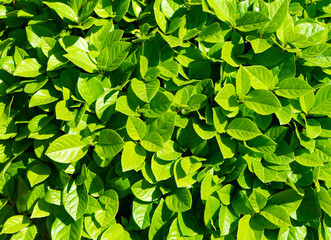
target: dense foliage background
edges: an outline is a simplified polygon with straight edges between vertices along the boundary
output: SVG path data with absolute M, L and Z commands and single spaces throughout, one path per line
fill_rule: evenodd
M 39 239 L 72 240 L 85 239 L 111 240 L 214 239 L 296 239 L 331 239 L 331 85 L 330 81 L 331 69 L 331 3 L 327 0 L 271 0 L 267 1 L 259 0 L 79 0 L 57 1 L 25 0 L 0 0 L 0 231 L 0 239 L 24 240 Z

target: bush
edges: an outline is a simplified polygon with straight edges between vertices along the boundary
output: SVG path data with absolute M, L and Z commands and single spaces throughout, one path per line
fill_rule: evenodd
M 22 240 L 41 239 L 69 240 L 88 239 L 106 240 L 219 239 L 330 239 L 331 225 L 331 85 L 330 81 L 331 69 L 331 5 L 329 1 L 287 0 L 246 0 L 242 1 L 230 0 L 54 0 L 0 0 L 0 166 L 0 239 Z

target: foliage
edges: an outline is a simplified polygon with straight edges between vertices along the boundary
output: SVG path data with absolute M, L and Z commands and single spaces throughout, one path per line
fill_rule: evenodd
M 75 240 L 80 239 L 116 240 L 205 239 L 217 240 L 224 239 L 331 239 L 331 77 L 331 3 L 325 0 L 152 0 L 0 0 L 0 239 L 22 240 L 41 239 Z

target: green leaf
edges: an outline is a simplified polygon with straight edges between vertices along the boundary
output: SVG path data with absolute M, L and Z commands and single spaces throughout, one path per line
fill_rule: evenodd
M 236 20 L 236 27 L 241 31 L 245 32 L 249 32 L 257 29 L 262 27 L 262 26 L 268 24 L 266 23 L 270 22 L 270 18 L 264 14 L 260 12 L 246 12 L 242 17 Z
M 323 41 L 327 35 L 327 31 L 324 25 L 309 19 L 308 21 L 303 21 L 296 24 L 294 29 L 295 39 L 291 41 L 296 47 L 303 48 L 308 47 L 312 45 L 317 44 Z
M 289 216 L 287 212 L 283 207 L 275 205 L 269 205 L 266 207 L 260 212 L 261 216 L 265 217 L 267 220 L 279 227 L 284 227 L 291 226 L 291 224 Z
M 34 58 L 26 58 L 26 59 L 19 63 L 14 73 L 13 74 L 14 76 L 25 77 L 36 77 L 42 74 L 42 67 L 38 60 Z
M 269 33 L 274 32 L 282 25 L 287 15 L 289 4 L 288 0 L 275 0 L 277 1 L 273 1 L 269 6 L 269 18 L 272 20 L 264 27 L 265 29 L 265 31 Z
M 157 157 L 163 160 L 170 161 L 170 160 L 174 160 L 181 156 L 181 152 L 179 146 L 176 142 L 169 140 L 170 141 L 166 141 L 163 145 L 163 149 L 156 152 L 157 156 Z
M 331 104 L 331 98 L 330 94 L 331 84 L 327 84 L 318 90 L 316 94 L 315 103 L 311 109 L 309 111 L 310 113 L 317 114 L 330 114 Z
M 51 235 L 52 239 L 62 239 L 67 240 L 80 239 L 83 231 L 83 218 L 81 218 L 76 221 L 71 222 L 71 221 L 67 219 L 63 222 L 60 218 L 56 218 L 51 226 Z
M 81 74 L 78 80 L 77 85 L 79 93 L 82 97 L 87 103 L 89 105 L 90 105 L 96 101 L 104 92 L 104 89 L 101 83 L 98 78 L 94 77 L 91 78 L 87 75 L 85 75 Z
M 177 77 L 178 73 L 178 63 L 175 61 L 167 61 L 163 63 L 158 67 L 160 69 L 160 73 L 162 77 L 168 78 L 172 78 Z
M 236 145 L 234 141 L 227 137 L 222 135 L 217 134 L 216 137 L 218 144 L 224 159 L 231 158 L 234 156 L 236 148 Z
M 330 217 L 331 209 L 331 197 L 329 193 L 325 188 L 321 187 L 320 191 L 316 194 L 321 207 L 325 213 L 327 213 Z
M 59 42 L 64 49 L 68 52 L 72 51 L 79 50 L 86 52 L 89 52 L 88 45 L 87 41 L 83 38 L 78 36 L 65 36 L 59 40 Z
M 263 165 L 261 162 L 253 160 L 253 170 L 256 176 L 264 183 L 272 182 L 272 181 L 276 179 L 277 175 L 277 171 L 270 169 L 264 166 Z
M 206 124 L 203 122 L 199 121 L 196 119 L 194 119 L 193 122 L 193 127 L 195 131 L 202 139 L 207 140 L 212 138 L 216 135 L 216 131 L 214 127 L 210 125 Z
M 310 167 L 318 166 L 322 166 L 324 165 L 317 152 L 314 152 L 312 153 L 306 150 L 302 149 L 295 151 L 295 155 L 294 159 L 300 164 L 306 166 L 312 166 Z
M 215 12 L 216 16 L 221 20 L 225 22 L 226 21 L 230 22 L 233 26 L 235 25 L 234 20 L 235 15 L 236 11 L 236 5 L 233 1 L 223 0 L 207 0 L 208 3 Z
M 29 121 L 28 128 L 30 132 L 37 132 L 41 130 L 42 129 L 47 126 L 47 124 L 51 121 L 53 117 L 49 116 L 46 114 L 41 114 L 36 116 Z
M 218 133 L 224 133 L 225 131 L 225 129 L 228 123 L 227 121 L 227 117 L 223 114 L 221 107 L 215 107 L 217 108 L 213 108 L 213 120 L 214 126 Z
M 226 41 L 223 46 L 221 54 L 223 59 L 230 65 L 233 67 L 238 67 L 242 64 L 245 63 L 236 57 L 236 56 L 240 50 L 239 50 L 240 48 L 236 45 L 231 42 Z
M 182 187 L 187 187 L 193 184 L 197 181 L 197 173 L 188 171 L 186 167 L 186 169 L 182 169 L 185 168 L 185 165 L 188 165 L 189 168 L 191 164 L 191 160 L 189 157 L 185 157 L 187 158 L 177 160 L 174 166 L 174 174 L 177 187 L 181 188 Z M 198 164 L 194 164 L 197 170 L 198 169 L 202 166 L 201 165 L 198 165 L 202 163 L 198 163 Z M 183 163 L 184 167 L 181 163 L 182 161 L 180 160 L 184 160 Z
M 143 139 L 146 133 L 146 125 L 141 119 L 130 116 L 129 115 L 126 125 L 126 127 L 128 135 L 134 140 L 139 140 Z
M 78 16 L 77 16 L 75 11 L 69 6 L 63 3 L 59 2 L 42 2 L 45 4 L 50 8 L 54 10 L 61 18 L 65 20 L 66 19 L 74 22 L 78 22 Z
M 287 213 L 290 214 L 291 214 L 297 210 L 301 203 L 303 197 L 296 192 L 295 190 L 291 189 L 285 189 L 287 190 L 283 190 L 271 196 L 269 200 L 268 199 L 268 204 L 281 206 L 286 209 Z
M 152 203 L 141 203 L 137 201 L 133 201 L 133 219 L 137 225 L 140 229 L 146 229 L 150 224 L 151 219 L 152 215 L 153 206 Z
M 230 205 L 231 194 L 233 193 L 234 187 L 233 185 L 228 184 L 224 186 L 219 190 L 217 192 L 217 196 L 218 194 L 220 201 L 221 199 L 222 204 L 226 205 Z
M 276 31 L 277 36 L 284 45 L 288 43 L 289 42 L 291 42 L 294 37 L 294 25 L 293 20 L 290 14 L 288 12 L 283 23 L 277 31 L 277 33 Z
M 53 31 L 47 28 L 40 25 L 30 25 L 25 28 L 26 30 L 26 35 L 29 42 L 32 47 L 35 48 L 41 47 L 42 38 L 44 37 L 48 37 L 53 38 Z
M 284 227 L 280 228 L 279 234 L 278 235 L 278 239 L 283 240 L 292 239 L 294 235 L 296 239 L 299 240 L 303 240 L 305 239 L 307 234 L 307 230 L 306 226 L 302 225 L 304 226 L 298 227 L 293 227 L 287 228 L 289 227 Z
M 290 99 L 295 99 L 300 97 L 312 91 L 313 89 L 306 81 L 296 78 L 286 78 L 278 83 L 275 92 L 278 96 L 281 96 Z
M 275 113 L 279 121 L 280 125 L 288 124 L 291 120 L 293 116 L 292 109 L 292 108 L 289 102 L 286 100 L 280 99 L 283 101 L 281 101 L 283 105 L 281 109 Z
M 321 126 L 319 122 L 314 119 L 306 119 L 306 129 L 307 137 L 311 138 L 315 138 L 319 136 L 321 132 Z
M 165 113 L 170 107 L 172 103 L 172 100 L 173 96 L 171 93 L 167 92 L 163 93 L 159 91 L 153 98 L 150 102 L 149 105 L 149 110 L 143 113 L 144 116 L 148 118 L 155 118 L 159 117 Z
M 109 46 L 108 46 L 100 52 L 97 59 L 99 68 L 103 70 L 109 71 L 113 71 L 119 67 L 125 59 L 127 56 L 129 52 L 131 44 L 126 42 L 114 42 Z
M 47 104 L 52 103 L 58 100 L 58 92 L 52 89 L 41 89 L 35 93 L 31 98 L 29 103 L 29 107 L 31 108 L 37 106 L 39 106 Z
M 130 238 L 130 234 L 126 231 L 124 229 L 122 225 L 118 224 L 115 224 L 111 226 L 104 232 L 103 232 L 100 239 L 105 240 L 119 240 L 126 239 Z
M 55 190 L 54 189 L 49 189 L 51 190 L 47 191 L 45 198 L 45 201 L 51 204 L 57 205 L 61 205 L 61 191 Z
M 105 227 L 109 226 L 112 224 L 115 217 L 119 209 L 119 203 L 118 196 L 115 190 L 110 189 L 106 191 L 105 191 L 103 195 L 99 197 L 99 201 L 102 208 L 102 210 L 97 211 L 94 215 L 99 224 L 100 224 Z
M 151 100 L 156 94 L 159 88 L 160 84 L 161 83 L 157 80 L 146 82 L 141 81 L 136 79 L 132 79 L 131 82 L 131 86 L 133 91 L 138 98 L 145 102 L 149 103 Z
M 306 113 L 308 113 L 310 109 L 314 106 L 315 102 L 315 96 L 313 92 L 312 91 L 304 95 L 299 98 L 301 109 Z
M 59 101 L 56 105 L 55 109 L 56 115 L 56 119 L 60 119 L 66 121 L 70 121 L 74 119 L 76 115 L 75 112 L 68 110 L 70 109 L 66 106 L 67 104 L 67 102 L 63 100 L 64 101 Z
M 31 168 L 30 167 L 27 173 L 27 177 L 30 183 L 31 187 L 47 179 L 51 173 L 51 168 L 45 164 L 37 163 L 38 164 L 34 164 Z
M 252 224 L 251 222 L 252 218 L 251 215 L 244 215 L 239 221 L 238 228 L 238 232 L 237 234 L 238 238 L 242 239 L 253 240 L 262 239 L 263 235 L 263 230 L 257 229 L 252 228 Z
M 216 219 L 221 205 L 220 201 L 216 198 L 212 196 L 208 196 L 205 207 L 204 216 L 204 222 L 206 226 L 206 227 L 210 229 L 214 227 L 215 228 L 214 222 Z
M 215 97 L 215 101 L 224 109 L 230 111 L 234 111 L 238 108 L 238 104 L 237 99 L 235 95 L 235 87 L 231 84 L 226 84 Z
M 0 239 L 27 240 L 46 238 L 53 239 L 141 240 L 182 239 L 206 240 L 235 239 L 331 239 L 330 201 L 331 171 L 331 98 L 330 94 L 331 58 L 331 6 L 328 1 L 250 0 L 124 0 L 120 1 L 98 0 L 0 0 L 0 226 L 2 231 Z M 20 217 L 23 222 L 7 226 L 13 217 Z
M 155 15 L 155 19 L 160 29 L 164 32 L 166 32 L 167 26 L 167 22 L 166 18 L 162 12 L 157 9 L 154 9 Z
M 321 217 L 322 213 L 320 205 L 317 198 L 311 190 L 306 190 L 304 196 L 300 205 L 298 209 L 292 214 L 291 213 L 291 218 L 302 221 L 311 221 L 320 217 Z
M 136 110 L 132 104 L 133 103 L 128 102 L 128 97 L 124 95 L 124 96 L 119 97 L 116 103 L 116 105 L 115 110 L 129 116 L 139 116 L 141 115 L 137 113 Z
M 160 181 L 168 179 L 173 175 L 172 171 L 173 163 L 174 165 L 173 161 L 166 161 L 159 158 L 154 155 L 153 156 L 151 162 L 151 168 L 154 176 L 157 181 Z
M 245 74 L 243 73 L 242 77 L 249 77 L 251 85 L 254 89 L 261 89 L 272 90 L 276 84 L 273 79 L 272 73 L 265 67 L 261 66 L 250 66 L 248 67 L 243 67 L 243 71 L 245 71 L 247 75 L 243 75 Z
M 205 27 L 199 34 L 197 40 L 200 41 L 211 43 L 215 43 L 220 42 L 223 36 L 222 33 L 222 29 L 219 24 L 220 23 L 215 22 L 210 25 Z
M 278 147 L 276 142 L 273 141 L 273 140 L 266 136 L 262 135 L 263 136 L 259 136 L 253 139 L 248 142 L 248 146 L 252 149 L 256 151 L 262 152 L 262 153 L 266 154 L 275 152 L 277 147 Z
M 172 112 L 168 112 L 156 119 L 151 119 L 153 120 L 146 122 L 150 125 L 148 125 L 149 129 L 149 133 L 155 132 L 159 134 L 161 137 L 163 142 L 164 142 L 168 141 L 171 137 L 174 131 L 175 122 L 176 116 L 176 114 Z
M 253 91 L 244 98 L 244 102 L 247 107 L 253 110 L 257 113 L 263 115 L 268 115 L 276 112 L 280 110 L 282 106 L 277 97 L 269 91 L 261 89 L 258 89 Z
M 87 214 L 91 214 L 96 212 L 100 210 L 102 210 L 102 208 L 98 201 L 98 200 L 91 196 L 88 196 L 88 205 L 85 213 Z
M 152 218 L 151 225 L 149 229 L 148 235 L 149 239 L 153 239 L 154 240 L 158 239 L 158 237 L 162 237 L 163 235 L 163 230 L 166 229 L 166 224 L 172 216 L 173 212 L 168 209 L 163 198 L 162 197 L 156 209 Z
M 237 95 L 241 98 L 246 95 L 249 91 L 251 87 L 250 75 L 248 73 L 243 67 L 244 66 L 240 66 L 240 67 L 237 74 L 236 79 L 236 91 Z
M 2 229 L 1 234 L 12 234 L 20 231 L 27 227 L 30 223 L 30 221 L 28 217 L 23 215 L 14 215 L 7 219 L 6 220 Z
M 238 225 L 239 220 L 239 216 L 235 213 L 231 207 L 226 206 L 222 205 L 219 214 L 219 220 L 220 232 L 222 236 L 227 235 L 234 231 Z
M 112 158 L 120 152 L 124 146 L 124 142 L 122 138 L 114 131 L 109 129 L 106 129 L 102 130 L 99 136 L 97 143 L 95 147 L 95 152 L 101 156 L 104 157 L 108 158 Z
M 97 100 L 95 104 L 95 109 L 97 117 L 103 122 L 107 122 L 110 118 L 115 112 L 115 105 L 118 98 L 119 91 L 105 91 Z
M 253 49 L 255 54 L 261 53 L 265 51 L 271 47 L 272 45 L 268 39 L 259 38 L 255 36 L 251 35 L 250 35 L 246 37 L 246 40 L 249 41 L 252 46 Z
M 62 194 L 62 202 L 67 213 L 76 221 L 82 217 L 84 215 L 87 208 L 88 200 L 88 195 L 87 190 L 84 184 L 82 185 L 76 185 L 75 181 L 69 181 L 65 188 L 63 189 Z
M 249 200 L 252 206 L 255 211 L 256 212 L 260 212 L 260 210 L 264 208 L 266 206 L 267 202 L 267 197 L 258 191 L 254 190 L 253 191 L 249 196 Z
M 41 218 L 50 216 L 52 212 L 52 205 L 48 203 L 43 199 L 39 199 L 35 206 L 34 207 L 31 216 L 31 218 Z
M 58 70 L 64 67 L 70 61 L 67 61 L 65 57 L 62 55 L 66 52 L 62 51 L 57 51 L 59 52 L 56 52 L 49 57 L 49 59 L 47 63 L 47 71 L 53 71 Z
M 91 60 L 91 58 L 88 53 L 85 52 L 80 50 L 76 50 L 74 51 L 70 51 L 69 53 L 62 55 L 72 62 L 77 66 L 81 68 L 90 73 L 96 72 L 97 68 L 96 64 Z
M 155 185 L 151 184 L 144 179 L 142 180 L 141 180 L 132 185 L 131 190 L 135 197 L 142 201 L 147 202 L 151 202 L 160 198 L 162 194 L 159 188 Z
M 179 188 L 172 192 L 166 196 L 165 201 L 166 204 L 169 209 L 175 212 L 184 212 L 189 210 L 190 208 L 191 210 L 192 202 L 192 197 L 190 191 L 186 188 Z
M 31 225 L 26 228 L 20 231 L 13 235 L 12 234 L 11 240 L 30 240 L 35 238 L 38 232 L 38 231 L 35 225 Z
M 144 161 L 146 157 L 146 150 L 142 147 L 140 145 L 136 145 L 134 142 L 130 141 L 128 142 L 126 142 L 124 146 L 122 155 L 121 160 L 122 168 L 123 172 L 131 170 L 136 168 L 140 166 Z
M 88 147 L 85 143 L 81 141 L 81 137 L 79 135 L 67 134 L 66 134 L 54 140 L 49 146 L 45 154 L 54 161 L 57 162 L 64 163 L 68 163 L 75 162 L 81 159 L 87 153 Z
M 162 150 L 163 146 L 163 142 L 162 138 L 159 134 L 155 132 L 151 132 L 144 137 L 141 142 L 141 146 L 142 146 L 148 151 L 152 152 L 156 152 Z
M 262 134 L 254 122 L 246 118 L 237 118 L 233 120 L 232 120 L 226 129 L 226 132 L 232 137 L 239 140 L 249 140 Z

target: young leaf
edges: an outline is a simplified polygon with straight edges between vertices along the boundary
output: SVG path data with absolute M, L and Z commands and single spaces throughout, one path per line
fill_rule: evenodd
M 312 91 L 313 91 L 313 89 L 306 81 L 296 78 L 286 78 L 278 83 L 277 88 L 275 91 L 276 94 L 283 97 L 290 99 L 295 99 L 300 97 Z
M 124 141 L 123 140 L 115 131 L 108 129 L 103 129 L 100 134 L 97 142 L 95 148 L 95 152 L 101 156 L 107 158 L 112 158 L 119 153 L 122 149 L 124 145 Z
M 262 134 L 258 128 L 255 123 L 254 123 L 250 120 L 246 118 L 237 118 L 233 120 L 232 120 L 228 126 L 227 125 L 226 131 L 229 135 L 236 139 L 241 140 L 249 140 Z
M 146 133 L 146 125 L 141 119 L 130 116 L 129 115 L 126 125 L 126 127 L 128 135 L 134 140 L 139 140 L 143 139 Z
M 121 160 L 122 168 L 123 172 L 128 171 L 134 169 L 138 167 L 142 164 L 146 157 L 146 150 L 142 147 L 140 145 L 136 145 L 134 142 L 130 141 L 128 142 L 126 142 L 124 146 L 122 155 Z
M 36 77 L 42 74 L 42 67 L 38 60 L 34 58 L 26 58 L 26 59 L 20 62 L 17 67 L 13 74 L 15 75 L 13 76 L 26 77 Z
M 87 208 L 88 200 L 88 195 L 87 190 L 84 184 L 80 185 L 76 185 L 75 181 L 69 181 L 65 188 L 63 189 L 62 194 L 62 201 L 65 209 L 70 216 L 76 221 L 82 217 L 84 215 Z
M 186 188 L 178 188 L 180 189 L 176 189 L 175 192 L 173 192 L 166 196 L 165 201 L 166 204 L 169 209 L 175 212 L 184 212 L 190 209 L 191 209 L 192 203 L 192 197 L 190 191 Z
M 253 91 L 244 98 L 244 102 L 247 107 L 253 110 L 257 113 L 263 115 L 268 115 L 276 112 L 280 110 L 282 106 L 277 97 L 274 95 L 269 91 L 261 89 L 258 89 Z
M 27 173 L 27 176 L 31 186 L 32 187 L 37 184 L 44 181 L 44 180 L 48 178 L 51 173 L 51 168 L 45 164 L 37 163 L 38 164 L 34 164 L 31 168 L 30 167 Z
M 28 217 L 23 215 L 16 215 L 6 219 L 6 220 L 2 229 L 1 234 L 12 234 L 20 231 L 27 227 L 30 223 L 30 221 Z
M 71 21 L 74 22 L 78 22 L 78 16 L 77 16 L 75 11 L 69 6 L 63 3 L 59 2 L 42 2 L 45 4 L 50 8 L 54 10 L 61 18 L 62 19 L 66 20 L 66 19 Z
M 69 53 L 62 55 L 79 67 L 83 69 L 87 72 L 91 73 L 96 72 L 97 68 L 97 66 L 91 59 L 91 58 L 88 53 L 85 52 L 80 50 L 76 50 L 74 51 L 70 51 Z
M 83 230 L 83 218 L 81 218 L 76 221 L 69 222 L 71 221 L 69 219 L 65 222 L 63 222 L 60 218 L 56 218 L 52 224 L 51 227 L 51 234 L 52 238 L 57 239 L 59 238 L 64 239 L 72 239 L 77 237 L 80 238 L 82 234 Z
M 161 197 L 162 194 L 159 188 L 155 185 L 151 184 L 144 179 L 142 180 L 141 180 L 132 185 L 131 189 L 135 197 L 142 201 L 147 202 L 151 202 Z
M 136 79 L 132 79 L 131 82 L 131 86 L 133 91 L 138 98 L 145 102 L 149 103 L 151 100 L 156 94 L 159 88 L 160 84 L 161 83 L 157 80 L 146 82 L 141 81 Z
M 100 52 L 97 59 L 98 63 L 100 69 L 108 71 L 113 71 L 119 67 L 125 59 L 129 52 L 131 44 L 126 42 L 114 42 L 109 46 L 108 46 Z
M 291 226 L 291 224 L 289 216 L 287 212 L 283 207 L 274 205 L 269 205 L 260 212 L 261 216 L 265 217 L 268 220 L 272 223 L 279 227 L 284 227 Z
M 54 161 L 62 163 L 69 163 L 77 161 L 83 157 L 87 152 L 88 148 L 87 144 L 81 141 L 81 137 L 79 135 L 67 134 L 66 134 L 54 140 L 49 146 L 45 154 Z

